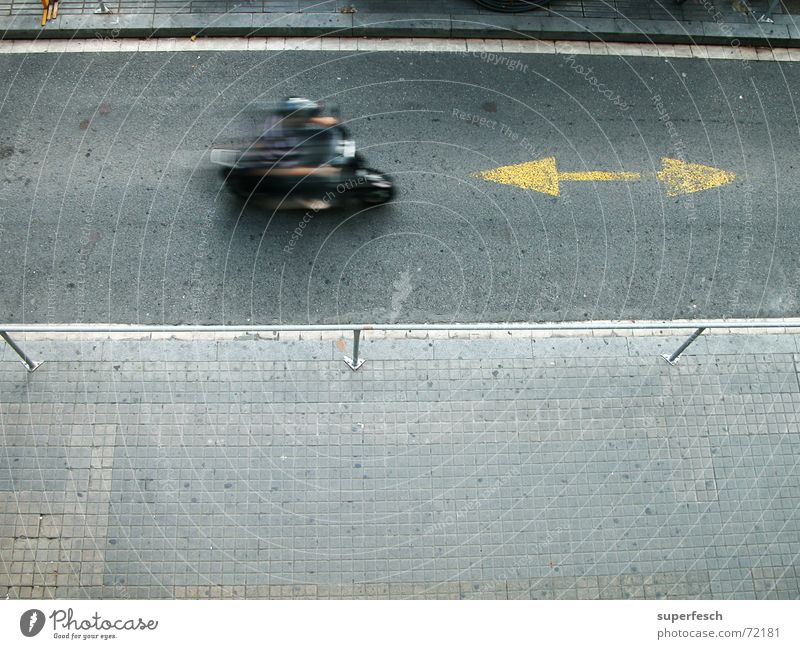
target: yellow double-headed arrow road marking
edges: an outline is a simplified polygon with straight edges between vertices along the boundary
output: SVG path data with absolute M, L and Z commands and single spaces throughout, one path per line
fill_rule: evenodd
M 560 182 L 569 181 L 579 182 L 638 181 L 644 176 L 639 172 L 584 171 L 578 172 L 563 172 L 558 170 L 555 156 L 538 160 L 496 168 L 476 173 L 478 177 L 497 183 L 516 186 L 554 196 L 560 196 Z M 704 165 L 690 163 L 670 158 L 661 158 L 662 168 L 655 175 L 664 186 L 667 196 L 675 196 L 702 191 L 729 183 L 736 178 L 734 173 Z

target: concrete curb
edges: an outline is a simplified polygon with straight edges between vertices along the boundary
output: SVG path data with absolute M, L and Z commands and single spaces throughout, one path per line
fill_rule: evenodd
M 0 16 L 0 40 L 95 38 L 177 38 L 193 36 L 321 36 L 364 37 L 499 38 L 557 40 L 606 41 L 640 43 L 800 47 L 800 25 L 792 22 L 724 24 L 706 21 L 682 22 L 596 18 L 573 19 L 551 16 L 492 15 L 484 16 L 427 15 L 419 18 L 407 17 L 403 14 L 275 13 L 253 14 L 228 13 L 224 14 L 156 14 L 62 15 L 41 29 L 35 16 Z

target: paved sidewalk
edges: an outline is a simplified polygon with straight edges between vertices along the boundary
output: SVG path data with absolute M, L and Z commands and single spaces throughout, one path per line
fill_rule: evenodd
M 366 14 L 445 15 L 499 16 L 503 14 L 482 7 L 472 0 L 239 0 L 104 0 L 107 7 L 118 14 L 154 13 L 158 14 L 229 13 L 291 13 L 296 12 L 316 14 L 329 13 L 352 14 Z M 715 11 L 726 19 L 736 22 L 748 22 L 748 16 L 743 3 L 735 3 L 731 0 L 708 0 L 707 4 L 690 0 L 678 6 L 671 0 L 552 0 L 550 7 L 525 13 L 530 16 L 565 16 L 579 18 L 622 18 L 662 20 L 698 20 L 712 22 Z M 0 9 L 5 13 L 14 13 L 41 16 L 41 3 L 34 0 L 0 0 Z M 98 0 L 60 0 L 60 12 L 71 14 L 89 14 L 97 10 Z M 749 7 L 759 15 L 767 9 L 771 0 L 748 0 Z M 776 16 L 797 8 L 798 2 L 787 2 L 776 9 Z
M 681 336 L 526 337 L 501 333 L 492 339 L 367 337 L 361 348 L 367 363 L 355 374 L 340 359 L 350 342 L 335 337 L 306 340 L 28 340 L 25 349 L 46 363 L 28 375 L 8 347 L 0 347 L 0 597 L 96 597 L 667 598 L 800 598 L 800 403 L 798 335 L 703 335 L 672 368 L 656 355 L 676 348 Z
M 58 18 L 40 28 L 41 4 L 38 0 L 0 0 L 0 34 L 4 39 L 43 38 L 137 37 L 240 36 L 328 36 L 498 38 L 521 38 L 670 43 L 683 44 L 796 46 L 800 43 L 799 0 L 786 0 L 774 11 L 774 23 L 756 22 L 770 5 L 770 0 L 689 0 L 680 6 L 669 0 L 553 0 L 550 8 L 521 14 L 503 14 L 483 9 L 471 0 L 335 0 L 250 0 L 108 0 L 105 4 L 114 12 L 108 15 L 95 15 L 98 4 L 95 0 L 60 0 Z

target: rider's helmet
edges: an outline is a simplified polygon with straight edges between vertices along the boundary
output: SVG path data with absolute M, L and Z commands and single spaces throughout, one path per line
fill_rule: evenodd
M 281 102 L 278 110 L 281 115 L 298 119 L 309 119 L 318 116 L 322 113 L 323 108 L 322 103 L 300 97 L 288 97 Z

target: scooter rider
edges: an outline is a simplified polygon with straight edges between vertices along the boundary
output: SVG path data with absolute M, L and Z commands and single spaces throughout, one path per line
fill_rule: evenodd
M 249 168 L 246 174 L 251 176 L 270 177 L 270 183 L 285 192 L 300 192 L 312 200 L 321 200 L 328 185 L 342 171 L 329 162 L 336 156 L 333 148 L 334 134 L 333 130 L 339 123 L 338 118 L 323 114 L 323 104 L 304 98 L 291 97 L 284 100 L 277 109 L 269 115 L 258 138 L 241 159 Z
M 253 156 L 269 164 L 268 173 L 280 170 L 276 175 L 287 175 L 302 176 L 320 167 L 324 167 L 330 161 L 330 143 L 333 139 L 331 129 L 340 123 L 336 117 L 323 115 L 323 106 L 319 103 L 305 98 L 291 97 L 283 101 L 277 110 L 270 114 L 263 127 L 262 132 L 252 148 Z

